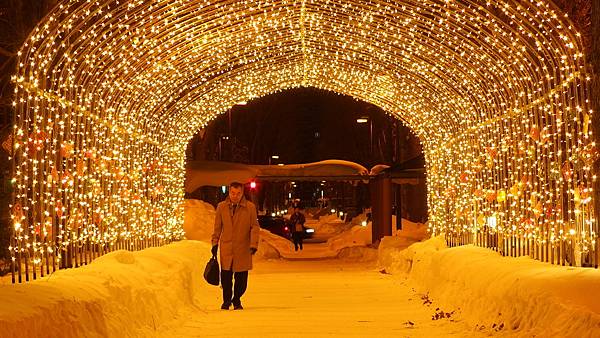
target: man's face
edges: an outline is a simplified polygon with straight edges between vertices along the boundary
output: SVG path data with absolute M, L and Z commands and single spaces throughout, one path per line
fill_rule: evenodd
M 242 188 L 230 187 L 229 192 L 229 197 L 232 203 L 239 203 L 243 195 L 243 193 Z

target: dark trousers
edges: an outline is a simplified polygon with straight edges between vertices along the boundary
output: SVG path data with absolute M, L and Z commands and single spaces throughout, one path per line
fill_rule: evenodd
M 303 248 L 303 232 L 299 232 L 295 231 L 292 235 L 293 240 L 295 249 L 297 251 L 299 247 L 301 251 Z
M 223 291 L 223 302 L 226 304 L 240 305 L 241 303 L 240 299 L 245 292 L 247 287 L 248 271 L 235 272 L 228 270 L 221 270 L 221 283 Z M 233 286 L 233 277 L 235 277 L 235 286 Z M 232 295 L 232 286 L 233 288 L 233 298 Z

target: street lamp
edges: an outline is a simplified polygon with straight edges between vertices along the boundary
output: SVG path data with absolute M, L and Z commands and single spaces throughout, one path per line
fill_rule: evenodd
M 218 143 L 218 160 L 222 160 L 222 156 L 223 146 L 222 144 L 223 140 L 227 141 L 229 140 L 229 136 L 225 135 L 221 135 L 219 138 Z
M 360 124 L 363 124 L 369 122 L 369 153 L 372 154 L 373 150 L 373 123 L 371 118 L 367 117 L 361 117 L 357 119 L 356 118 L 356 122 Z
M 273 164 L 272 163 L 271 160 L 273 159 L 277 160 L 275 159 L 279 159 L 279 155 L 272 155 L 269 159 L 269 165 Z

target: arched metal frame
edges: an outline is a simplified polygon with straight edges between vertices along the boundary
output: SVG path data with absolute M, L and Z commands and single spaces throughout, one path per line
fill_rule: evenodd
M 117 248 L 138 249 L 181 238 L 185 144 L 201 127 L 236 103 L 297 86 L 312 86 L 350 95 L 379 106 L 404 123 L 420 138 L 426 156 L 428 179 L 429 226 L 434 235 L 445 233 L 450 244 L 477 243 L 513 256 L 527 254 L 541 260 L 561 264 L 598 265 L 598 224 L 593 216 L 591 163 L 598 157 L 597 146 L 590 139 L 589 73 L 579 35 L 562 13 L 546 0 L 473 1 L 469 0 L 340 1 L 320 0 L 247 1 L 173 0 L 74 0 L 61 2 L 36 28 L 20 51 L 16 85 L 14 145 L 14 200 L 11 206 L 14 228 L 11 249 L 17 277 L 35 278 L 57 268 L 84 264 L 98 255 Z

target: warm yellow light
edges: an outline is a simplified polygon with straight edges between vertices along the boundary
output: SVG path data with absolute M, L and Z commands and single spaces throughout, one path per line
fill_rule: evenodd
M 495 229 L 497 228 L 497 219 L 496 215 L 493 215 L 487 218 L 487 223 L 490 228 Z
M 38 26 L 18 54 L 14 105 L 16 120 L 13 136 L 14 184 L 15 209 L 11 211 L 16 230 L 10 250 L 19 265 L 22 259 L 37 267 L 60 261 L 72 247 L 91 247 L 97 255 L 119 248 L 142 248 L 149 243 L 157 245 L 182 238 L 185 149 L 192 136 L 231 106 L 296 86 L 310 86 L 349 95 L 377 105 L 409 127 L 420 140 L 426 160 L 430 233 L 445 233 L 459 241 L 485 230 L 486 215 L 496 215 L 498 237 L 543 246 L 557 233 L 568 234 L 578 248 L 595 248 L 598 231 L 590 191 L 595 178 L 590 169 L 600 153 L 591 139 L 593 115 L 589 101 L 590 76 L 579 34 L 548 0 L 490 2 L 414 0 L 400 2 L 328 1 L 232 1 L 225 6 L 216 1 L 142 0 L 103 0 L 99 1 L 63 1 Z M 369 118 L 359 118 L 356 123 L 369 123 Z M 487 239 L 479 245 L 498 245 Z M 568 240 L 561 234 L 555 241 Z

